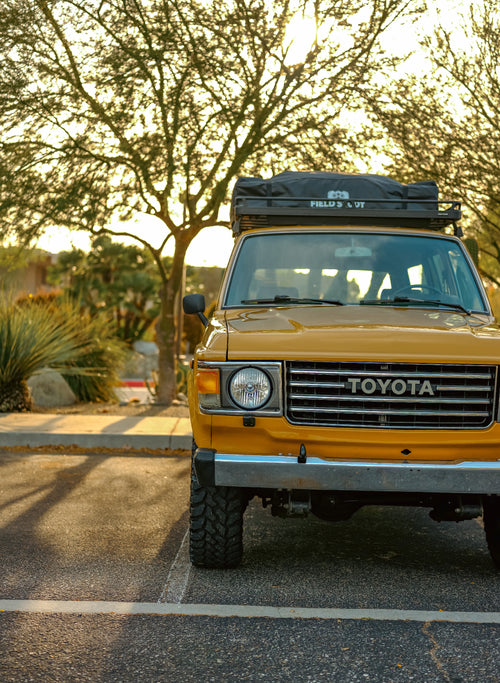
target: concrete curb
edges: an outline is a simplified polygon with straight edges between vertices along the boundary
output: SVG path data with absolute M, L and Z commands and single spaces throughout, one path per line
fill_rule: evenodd
M 48 446 L 76 446 L 86 448 L 135 449 L 145 448 L 152 449 L 191 449 L 192 435 L 189 418 L 161 417 L 140 417 L 65 415 L 30 413 L 7 413 L 0 416 L 0 447 L 23 446 L 27 447 Z

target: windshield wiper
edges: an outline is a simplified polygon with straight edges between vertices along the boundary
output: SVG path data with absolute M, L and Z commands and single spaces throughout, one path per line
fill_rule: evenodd
M 249 305 L 255 304 L 256 305 L 279 304 L 295 304 L 310 303 L 315 304 L 338 305 L 344 305 L 342 301 L 336 300 L 309 298 L 291 297 L 287 295 L 277 295 L 273 298 L 251 299 L 241 301 L 242 304 Z
M 392 299 L 382 300 L 361 300 L 359 304 L 370 305 L 390 305 L 400 303 L 418 303 L 443 306 L 461 311 L 467 315 L 471 315 L 471 311 L 466 310 L 462 305 L 449 302 L 445 302 L 438 300 L 430 300 L 407 297 L 397 296 Z

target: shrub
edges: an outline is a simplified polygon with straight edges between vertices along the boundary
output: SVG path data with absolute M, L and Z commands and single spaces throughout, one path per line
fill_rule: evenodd
M 0 304 L 0 412 L 21 411 L 31 409 L 31 402 L 26 382 L 32 376 L 48 368 L 56 369 L 65 377 L 80 400 L 116 400 L 112 386 L 117 385 L 119 364 L 123 356 L 123 347 L 109 331 L 108 323 L 99 318 L 91 319 L 87 316 L 81 315 L 78 306 L 68 301 L 42 301 L 27 297 L 15 305 L 5 301 Z
M 35 302 L 19 306 L 3 301 L 0 305 L 0 412 L 28 410 L 31 406 L 30 398 L 26 382 L 31 376 L 40 372 L 43 368 L 50 367 L 60 371 L 76 361 L 78 357 L 87 351 L 86 344 L 78 333 L 78 328 L 74 320 L 64 320 L 50 312 L 50 308 Z
M 115 388 L 120 382 L 119 372 L 126 356 L 127 346 L 116 335 L 108 318 L 102 315 L 91 316 L 87 313 L 79 313 L 80 334 L 86 341 L 86 351 L 79 355 L 73 366 L 73 372 L 62 372 L 62 374 L 79 400 L 87 402 L 113 402 L 117 400 Z M 92 368 L 93 372 L 84 371 Z M 78 372 L 79 368 L 84 372 Z

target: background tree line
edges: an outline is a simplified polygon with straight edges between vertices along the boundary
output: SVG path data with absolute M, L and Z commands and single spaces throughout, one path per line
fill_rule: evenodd
M 129 219 L 139 211 L 155 216 L 163 232 L 159 240 L 136 238 L 150 252 L 161 281 L 156 338 L 160 352 L 158 401 L 168 403 L 175 396 L 176 300 L 182 284 L 185 254 L 190 243 L 203 228 L 224 223 L 219 213 L 237 174 L 250 175 L 315 158 L 315 147 L 322 130 L 330 130 L 329 165 L 340 167 L 345 156 L 339 113 L 353 104 L 370 79 L 389 65 L 378 39 L 397 17 L 421 8 L 419 1 L 395 0 L 317 0 L 309 3 L 287 0 L 97 0 L 4 0 L 0 9 L 0 148 L 1 152 L 0 213 L 2 234 L 28 243 L 45 229 L 57 226 L 129 236 L 132 229 L 112 223 L 116 218 Z M 318 26 L 318 33 L 298 56 L 288 26 L 305 15 Z M 167 271 L 162 254 L 168 241 L 175 243 L 171 266 Z
M 60 226 L 122 236 L 133 234 L 130 224 L 116 222 L 143 212 L 155 217 L 163 233 L 157 241 L 137 234 L 137 241 L 148 253 L 143 273 L 156 273 L 160 283 L 156 338 L 160 349 L 159 400 L 167 403 L 175 396 L 176 300 L 182 285 L 184 258 L 189 245 L 204 227 L 226 223 L 221 211 L 237 175 L 267 175 L 287 169 L 383 172 L 403 181 L 436 178 L 443 194 L 455 195 L 465 201 L 465 230 L 479 236 L 482 252 L 481 268 L 492 283 L 500 283 L 499 88 L 499 14 L 494 0 L 478 0 L 455 12 L 454 24 L 434 12 L 447 0 L 410 1 L 404 0 L 317 0 L 310 2 L 247 0 L 4 0 L 0 9 L 0 151 L 0 236 L 28 244 L 44 230 Z M 299 54 L 288 30 L 297 21 L 316 23 L 316 34 Z M 409 54 L 392 50 L 391 43 L 411 36 L 424 64 L 419 77 Z M 149 311 L 148 304 L 136 293 L 126 305 Z M 146 286 L 141 269 L 129 273 L 138 286 Z M 164 258 L 165 246 L 174 243 L 172 259 Z
M 49 367 L 59 371 L 80 401 L 107 402 L 116 400 L 115 389 L 120 383 L 120 370 L 125 366 L 134 341 L 154 338 L 153 329 L 159 310 L 159 290 L 161 282 L 149 252 L 142 247 L 112 242 L 108 234 L 94 237 L 89 253 L 79 249 L 59 253 L 56 262 L 49 266 L 48 253 L 0 247 L 0 269 L 5 285 L 0 303 L 0 412 L 22 411 L 31 409 L 31 399 L 27 384 L 32 375 L 46 372 Z M 215 301 L 224 269 L 216 267 L 195 268 L 189 265 L 186 269 L 186 291 L 203 292 L 210 306 Z M 179 353 L 191 352 L 201 338 L 203 327 L 198 317 L 182 315 Z M 23 277 L 16 276 L 26 271 L 30 264 L 42 264 L 52 289 L 44 289 L 33 295 L 23 290 Z M 177 389 L 183 391 L 185 364 L 177 371 Z M 172 266 L 166 256 L 166 269 Z
M 402 181 L 434 178 L 439 183 L 441 192 L 461 199 L 464 204 L 464 225 L 466 233 L 477 238 L 480 245 L 482 274 L 493 284 L 500 286 L 500 14 L 495 0 L 480 0 L 457 8 L 452 27 L 448 21 L 435 25 L 430 33 L 422 35 L 420 42 L 425 61 L 420 76 L 410 73 L 394 77 L 377 87 L 364 90 L 364 98 L 368 119 L 364 134 L 372 150 L 382 151 L 386 157 L 385 170 Z
M 113 242 L 108 234 L 93 237 L 89 253 L 79 248 L 59 253 L 55 264 L 49 268 L 48 283 L 73 298 L 87 314 L 94 316 L 100 313 L 106 316 L 117 337 L 130 346 L 134 342 L 145 338 L 154 339 L 154 327 L 160 311 L 160 297 L 161 279 L 150 251 L 141 246 Z M 224 269 L 217 267 L 196 267 L 187 265 L 185 271 L 185 291 L 204 293 L 208 307 L 215 302 Z M 179 350 L 184 351 L 188 342 L 191 351 L 201 338 L 202 328 L 200 320 L 185 316 L 180 325 L 183 338 Z M 172 267 L 172 257 L 164 256 L 163 265 L 167 274 Z

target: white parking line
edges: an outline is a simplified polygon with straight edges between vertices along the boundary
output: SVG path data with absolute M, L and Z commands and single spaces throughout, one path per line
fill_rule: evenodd
M 283 619 L 365 620 L 388 621 L 447 622 L 493 624 L 500 624 L 500 612 L 468 612 L 409 610 L 375 609 L 313 608 L 237 605 L 163 603 L 139 602 L 79 601 L 35 600 L 0 600 L 0 612 L 86 614 L 101 615 L 105 614 L 126 615 L 135 615 L 139 614 L 193 616 Z

